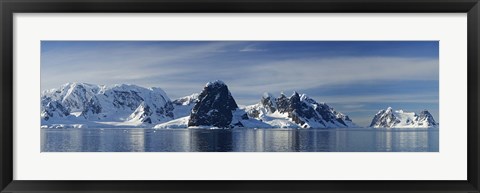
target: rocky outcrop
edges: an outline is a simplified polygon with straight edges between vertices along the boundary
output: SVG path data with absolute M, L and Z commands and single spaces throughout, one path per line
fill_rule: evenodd
M 249 117 L 264 121 L 279 122 L 274 120 L 284 117 L 289 119 L 302 128 L 331 128 L 352 127 L 356 126 L 349 117 L 336 111 L 324 103 L 318 103 L 313 99 L 304 94 L 300 94 L 295 91 L 289 98 L 282 93 L 279 97 L 275 98 L 271 94 L 265 93 L 258 104 L 247 107 L 247 110 Z
M 197 102 L 193 108 L 190 115 L 188 126 L 213 126 L 222 128 L 229 127 L 232 121 L 233 116 L 233 112 L 238 108 L 237 104 L 231 94 L 226 84 L 221 81 L 217 80 L 217 81 L 207 83 L 207 84 L 199 95 Z

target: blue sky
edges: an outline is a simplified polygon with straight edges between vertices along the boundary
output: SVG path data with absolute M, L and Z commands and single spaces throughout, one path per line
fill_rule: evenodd
M 432 41 L 76 41 L 41 41 L 41 82 L 42 90 L 58 87 L 67 82 L 82 82 L 108 85 L 126 83 L 149 87 L 161 87 L 173 99 L 200 91 L 207 82 L 219 79 L 227 83 L 238 104 L 247 105 L 257 103 L 264 92 L 269 92 L 277 96 L 282 92 L 289 96 L 293 91 L 303 92 L 320 102 L 325 102 L 339 111 L 349 115 L 358 125 L 367 126 L 376 112 L 389 106 L 394 108 L 417 112 L 427 108 L 438 121 L 439 81 L 438 41 Z

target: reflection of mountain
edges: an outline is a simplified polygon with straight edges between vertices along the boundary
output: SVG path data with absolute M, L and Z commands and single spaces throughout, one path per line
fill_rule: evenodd
M 421 131 L 417 131 L 413 132 L 409 131 L 405 132 L 400 132 L 398 129 L 397 131 L 387 132 L 377 132 L 375 137 L 376 145 L 378 149 L 377 151 L 391 151 L 395 152 L 402 151 L 438 151 L 438 144 L 439 142 L 438 133 L 434 132 L 428 132 L 427 130 Z
M 395 152 L 406 151 L 421 152 L 425 151 L 438 152 L 438 129 L 417 129 L 413 131 L 407 131 L 403 129 L 397 129 L 381 130 L 368 128 L 362 129 L 240 129 L 216 129 L 212 130 L 196 129 L 163 130 L 143 129 L 121 129 L 117 128 L 105 129 L 86 129 L 78 129 L 64 130 L 48 129 L 42 130 L 41 147 L 42 152 L 123 152 L 141 151 L 154 152 L 183 152 L 187 151 L 202 152 L 236 151 L 257 152 L 275 152 L 279 151 L 288 152 L 306 151 L 321 152 Z
M 171 101 L 165 92 L 159 88 L 145 88 L 133 85 L 116 85 L 108 87 L 81 83 L 68 83 L 59 88 L 44 91 L 41 96 L 41 118 L 43 127 L 109 127 L 113 126 L 128 127 L 154 127 L 158 129 L 169 128 L 206 127 L 231 128 L 235 127 L 256 128 L 344 128 L 356 126 L 348 116 L 336 110 L 324 103 L 320 103 L 304 94 L 294 93 L 288 97 L 283 94 L 277 97 L 266 93 L 257 104 L 243 107 L 238 106 L 227 85 L 220 80 L 208 83 L 199 94 L 194 94 Z M 423 119 L 430 120 L 426 114 Z
M 214 132 L 206 132 L 203 130 L 195 129 L 191 129 L 193 130 L 188 130 L 190 137 L 190 151 L 199 152 L 228 152 L 232 151 L 233 146 L 232 137 L 232 130 L 218 130 Z
M 380 110 L 374 117 L 370 126 L 376 128 L 422 128 L 437 127 L 438 125 L 431 114 L 426 110 L 423 111 L 418 114 L 411 112 L 405 112 L 401 110 L 394 111 L 390 106 L 385 110 Z

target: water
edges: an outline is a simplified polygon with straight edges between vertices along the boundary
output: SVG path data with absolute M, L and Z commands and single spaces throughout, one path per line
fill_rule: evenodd
M 221 129 L 212 130 L 206 129 L 181 129 L 169 130 L 106 128 L 102 129 L 94 128 L 90 129 L 41 129 L 41 152 L 48 152 L 439 152 L 439 134 L 438 129 L 381 129 L 359 128 L 335 129 L 232 129 L 225 130 Z

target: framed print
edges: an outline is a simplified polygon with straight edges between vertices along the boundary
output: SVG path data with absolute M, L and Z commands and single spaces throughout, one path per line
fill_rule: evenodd
M 445 0 L 400 2 L 396 1 L 227 1 L 45 1 L 2 1 L 1 146 L 1 192 L 211 192 L 362 192 L 478 192 L 478 83 L 479 9 L 478 0 L 456 1 Z

